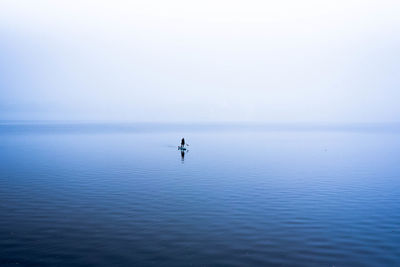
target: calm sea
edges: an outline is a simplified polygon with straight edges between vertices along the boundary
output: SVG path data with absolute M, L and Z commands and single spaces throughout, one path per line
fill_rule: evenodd
M 0 266 L 278 266 L 400 266 L 400 130 L 398 126 L 378 125 L 313 126 L 287 125 L 252 126 L 115 124 L 44 124 L 7 122 L 0 124 Z M 182 137 L 186 139 L 190 149 L 184 155 L 176 149 Z

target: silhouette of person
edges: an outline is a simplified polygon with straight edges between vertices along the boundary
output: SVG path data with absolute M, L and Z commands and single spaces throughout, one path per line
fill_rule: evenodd
M 181 146 L 184 147 L 185 145 L 185 139 L 183 137 L 181 141 Z

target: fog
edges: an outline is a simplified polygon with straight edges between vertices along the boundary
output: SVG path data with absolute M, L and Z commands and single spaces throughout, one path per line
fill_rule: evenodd
M 159 122 L 346 122 L 395 122 L 400 120 L 400 2 L 395 1 L 193 1 L 25 1 L 1 0 L 0 5 L 0 120 L 75 120 Z

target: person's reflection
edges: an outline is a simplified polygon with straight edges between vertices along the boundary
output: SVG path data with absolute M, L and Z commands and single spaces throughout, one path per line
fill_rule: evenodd
M 184 150 L 181 150 L 181 158 L 182 164 L 184 162 L 185 152 Z

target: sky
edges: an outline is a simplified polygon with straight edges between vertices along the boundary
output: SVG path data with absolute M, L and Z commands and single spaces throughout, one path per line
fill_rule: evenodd
M 0 120 L 33 120 L 175 122 L 319 122 L 327 123 L 376 122 L 400 122 L 400 1 L 339 0 L 335 1 L 306 0 L 256 1 L 214 0 L 192 1 L 162 0 L 158 1 L 44 0 L 0 0 Z

